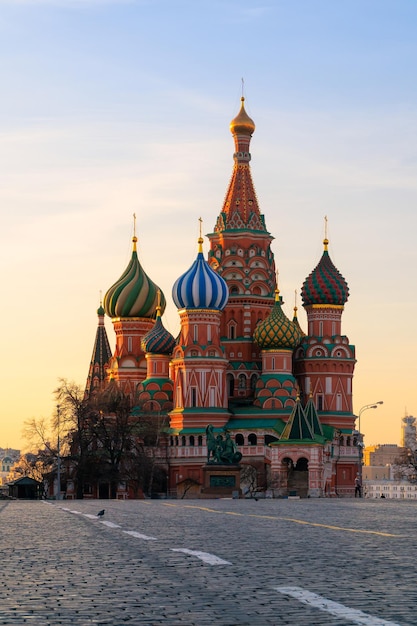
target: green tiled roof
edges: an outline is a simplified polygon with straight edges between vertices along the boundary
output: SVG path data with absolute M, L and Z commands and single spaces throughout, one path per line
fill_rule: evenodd
M 280 419 L 275 418 L 267 419 L 269 418 L 249 419 L 238 419 L 232 418 L 227 422 L 226 427 L 231 430 L 244 430 L 248 429 L 252 430 L 261 429 L 270 429 L 274 430 L 279 433 L 281 433 L 284 427 L 284 422 Z
M 282 440 L 312 440 L 314 437 L 311 427 L 307 420 L 302 405 L 298 399 L 292 411 L 289 419 L 282 434 Z

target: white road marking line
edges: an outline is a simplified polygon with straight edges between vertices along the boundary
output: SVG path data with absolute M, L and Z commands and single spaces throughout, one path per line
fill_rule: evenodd
M 96 515 L 85 513 L 83 515 L 88 518 L 91 519 L 99 520 L 99 517 Z
M 400 626 L 399 624 L 369 615 L 359 610 L 353 609 L 342 604 L 333 601 L 314 593 L 308 591 L 299 587 L 275 587 L 274 589 L 283 594 L 291 596 L 303 603 L 309 605 L 338 617 L 345 619 L 357 624 L 368 626 Z
M 124 533 L 139 539 L 156 541 L 158 540 L 154 537 L 148 536 L 143 534 L 136 531 L 121 531 Z
M 111 528 L 121 528 L 121 526 L 112 522 L 103 520 L 101 520 L 100 523 L 107 526 Z
M 175 549 L 170 549 L 176 552 L 180 552 L 194 556 L 211 565 L 231 565 L 231 563 L 216 556 L 212 554 L 205 552 L 179 548 Z

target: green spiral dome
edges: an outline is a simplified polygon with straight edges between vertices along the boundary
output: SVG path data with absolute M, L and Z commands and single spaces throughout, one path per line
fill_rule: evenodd
M 131 260 L 120 278 L 109 288 L 104 297 L 104 308 L 107 315 L 112 318 L 123 317 L 130 317 L 155 318 L 158 304 L 158 294 L 159 288 L 147 275 L 144 271 L 138 259 L 136 247 L 137 238 L 133 237 L 133 248 Z M 162 314 L 166 306 L 166 301 L 162 291 L 160 305 Z

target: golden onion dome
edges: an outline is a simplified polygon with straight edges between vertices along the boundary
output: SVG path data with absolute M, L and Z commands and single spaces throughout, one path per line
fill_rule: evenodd
M 241 100 L 241 108 L 237 116 L 231 121 L 230 125 L 230 129 L 232 134 L 241 134 L 252 135 L 255 130 L 255 124 L 251 118 L 248 115 L 245 110 L 244 103 L 245 99 L 242 95 Z

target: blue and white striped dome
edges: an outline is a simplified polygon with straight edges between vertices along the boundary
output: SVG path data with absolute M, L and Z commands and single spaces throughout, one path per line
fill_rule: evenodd
M 198 241 L 199 245 L 199 251 L 196 259 L 188 271 L 184 273 L 181 277 L 177 279 L 173 287 L 172 294 L 173 299 L 178 309 L 192 309 L 201 308 L 222 310 L 225 307 L 228 300 L 228 288 L 224 279 L 212 269 L 206 260 L 204 259 L 202 246 L 203 240 L 200 236 Z

